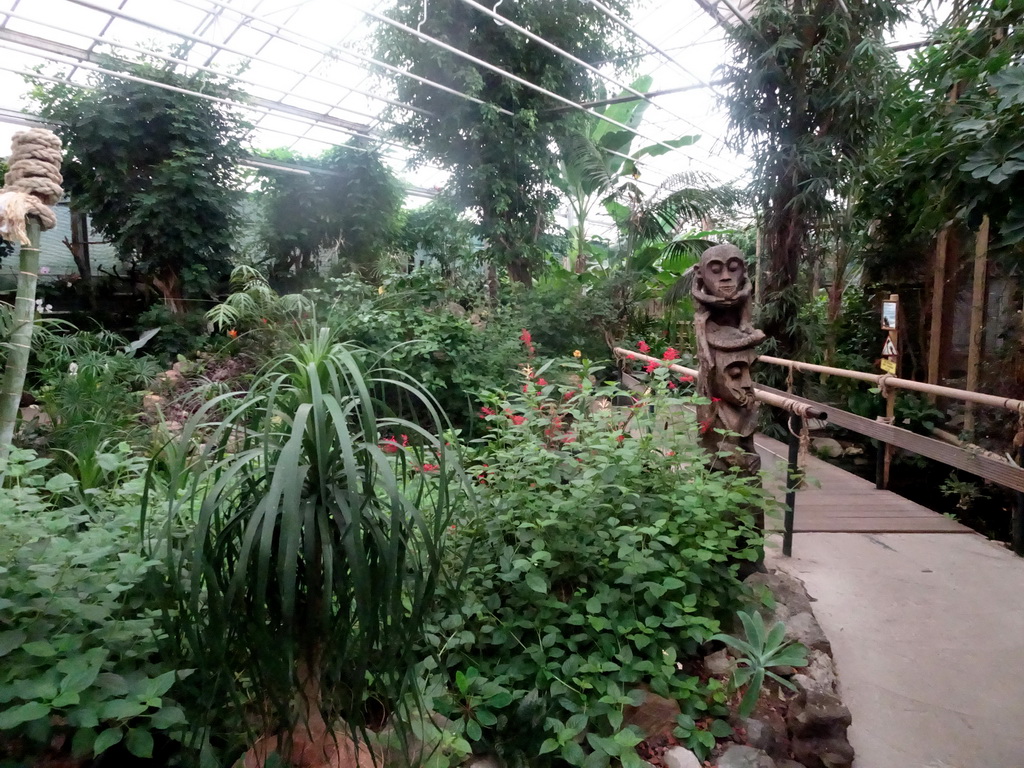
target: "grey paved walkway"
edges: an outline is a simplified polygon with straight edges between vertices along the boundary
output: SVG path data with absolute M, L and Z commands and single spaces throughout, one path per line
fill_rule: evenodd
M 796 533 L 793 559 L 784 559 L 778 549 L 769 550 L 768 562 L 802 578 L 814 603 L 815 614 L 833 646 L 845 701 L 854 716 L 849 738 L 858 753 L 855 768 L 1024 768 L 1024 560 L 978 535 L 826 533 Z

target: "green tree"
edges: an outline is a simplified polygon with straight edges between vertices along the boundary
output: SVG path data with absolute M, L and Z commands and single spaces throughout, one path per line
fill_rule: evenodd
M 556 174 L 557 154 L 552 148 L 575 120 L 552 99 L 496 73 L 418 39 L 394 27 L 381 25 L 376 32 L 376 55 L 386 63 L 485 101 L 483 106 L 405 77 L 393 78 L 397 98 L 421 111 L 400 113 L 392 136 L 417 148 L 417 159 L 440 165 L 452 173 L 451 185 L 460 204 L 478 211 L 489 259 L 506 268 L 513 279 L 530 284 L 532 273 L 544 258 L 541 237 L 558 199 L 550 184 Z M 396 0 L 386 15 L 486 62 L 577 102 L 596 97 L 600 90 L 589 72 L 458 0 L 431 0 L 423 25 L 419 25 L 425 8 L 421 0 Z M 629 50 L 618 26 L 600 10 L 585 3 L 553 3 L 548 0 L 523 0 L 499 5 L 497 12 L 590 64 L 602 64 Z M 629 18 L 631 0 L 607 0 L 606 4 L 622 16 Z
M 568 200 L 572 217 L 570 228 L 570 254 L 575 260 L 574 270 L 579 274 L 586 270 L 588 258 L 586 226 L 588 218 L 599 203 L 615 194 L 623 180 L 639 176 L 638 161 L 645 156 L 658 156 L 670 151 L 669 147 L 681 147 L 693 144 L 700 136 L 686 136 L 660 144 L 645 146 L 630 154 L 636 135 L 595 117 L 587 117 L 579 123 L 579 127 L 563 138 L 560 146 L 559 173 L 554 182 Z M 620 123 L 637 129 L 650 102 L 638 99 L 607 105 L 595 111 Z M 646 94 L 654 81 L 649 75 L 632 82 L 631 89 Z M 629 95 L 624 90 L 619 98 Z
M 880 125 L 884 107 L 898 70 L 893 53 L 883 43 L 882 33 L 902 17 L 901 4 L 892 0 L 761 0 L 747 23 L 731 28 L 732 61 L 725 69 L 731 84 L 726 99 L 733 140 L 738 149 L 748 151 L 754 160 L 752 193 L 762 219 L 763 243 L 768 262 L 764 278 L 762 328 L 776 340 L 780 354 L 795 354 L 799 340 L 796 319 L 803 296 L 798 287 L 801 267 L 813 257 L 813 237 L 828 226 L 841 207 L 836 203 L 849 193 L 851 175 Z
M 317 254 L 324 249 L 336 249 L 338 258 L 349 267 L 368 275 L 382 255 L 396 243 L 399 234 L 401 208 L 405 195 L 402 185 L 377 151 L 357 139 L 349 144 L 331 148 L 318 157 L 306 158 L 283 149 L 270 153 L 270 157 L 309 167 L 313 171 L 307 175 L 263 169 L 263 216 L 261 236 L 270 264 L 271 275 L 278 280 L 290 272 L 301 273 L 313 267 Z
M 920 256 L 942 227 L 953 221 L 975 230 L 986 213 L 990 218 L 994 254 L 1019 258 L 1020 248 L 1009 248 L 1024 239 L 1024 41 L 1020 34 L 1005 34 L 1024 22 L 1024 5 L 992 0 L 970 5 L 932 33 L 938 43 L 922 50 L 913 60 L 894 106 L 892 121 L 869 166 L 871 193 L 861 202 L 862 217 L 878 222 L 871 250 L 871 267 L 902 272 L 920 263 Z
M 241 193 L 238 166 L 243 157 L 242 142 L 246 127 L 235 114 L 220 103 L 107 74 L 95 74 L 88 89 L 36 80 L 32 96 L 44 118 L 54 122 L 67 150 L 63 174 L 74 209 L 90 212 L 92 225 L 117 248 L 119 255 L 150 281 L 174 313 L 185 311 L 184 297 L 211 291 L 228 273 Z M 234 100 L 240 96 L 207 74 L 184 75 L 145 60 L 134 62 L 105 58 L 104 68 L 179 88 Z

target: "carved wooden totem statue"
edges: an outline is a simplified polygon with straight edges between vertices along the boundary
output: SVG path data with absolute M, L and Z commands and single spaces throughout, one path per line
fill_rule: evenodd
M 737 467 L 745 474 L 754 474 L 760 469 L 760 459 L 754 448 L 753 437 L 758 421 L 758 405 L 754 395 L 750 368 L 757 356 L 755 348 L 766 336 L 751 324 L 751 286 L 741 252 L 731 244 L 720 244 L 705 250 L 697 267 L 692 292 L 695 303 L 695 327 L 698 357 L 698 393 L 712 402 L 697 407 L 698 419 L 701 425 L 703 447 L 712 455 L 727 451 L 729 456 L 715 456 L 711 464 L 718 469 Z

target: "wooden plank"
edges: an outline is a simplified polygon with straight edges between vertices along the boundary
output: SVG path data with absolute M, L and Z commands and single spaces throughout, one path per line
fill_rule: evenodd
M 931 308 L 931 321 L 928 352 L 928 359 L 927 382 L 931 384 L 939 384 L 941 354 L 942 348 L 941 342 L 943 322 L 944 294 L 946 283 L 946 269 L 948 238 L 948 228 L 944 227 L 939 233 L 936 245 Z M 929 398 L 933 403 L 936 396 L 930 394 Z
M 976 237 L 973 276 L 967 375 L 967 390 L 977 391 L 980 381 L 981 356 L 984 343 L 984 320 L 987 292 L 987 275 L 989 235 L 989 216 L 985 214 Z M 973 403 L 967 403 L 964 418 L 964 431 L 969 435 L 968 440 L 973 442 L 975 426 L 975 408 Z
M 914 433 L 899 427 L 872 420 L 768 387 L 759 385 L 759 389 L 786 396 L 793 400 L 824 409 L 828 413 L 828 422 L 871 438 L 879 440 L 970 473 L 1017 491 L 1024 492 L 1024 468 L 983 456 L 938 440 Z

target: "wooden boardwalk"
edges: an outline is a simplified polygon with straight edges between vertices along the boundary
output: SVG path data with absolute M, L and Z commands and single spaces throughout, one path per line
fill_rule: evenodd
M 811 456 L 806 467 L 809 482 L 796 496 L 794 532 L 899 533 L 974 533 L 970 528 L 890 491 L 876 490 L 874 483 Z M 788 449 L 785 443 L 759 435 L 756 442 L 764 469 L 767 473 L 766 486 L 772 489 L 781 502 L 784 498 L 784 479 Z M 767 526 L 772 530 L 782 530 L 782 520 L 769 518 Z

